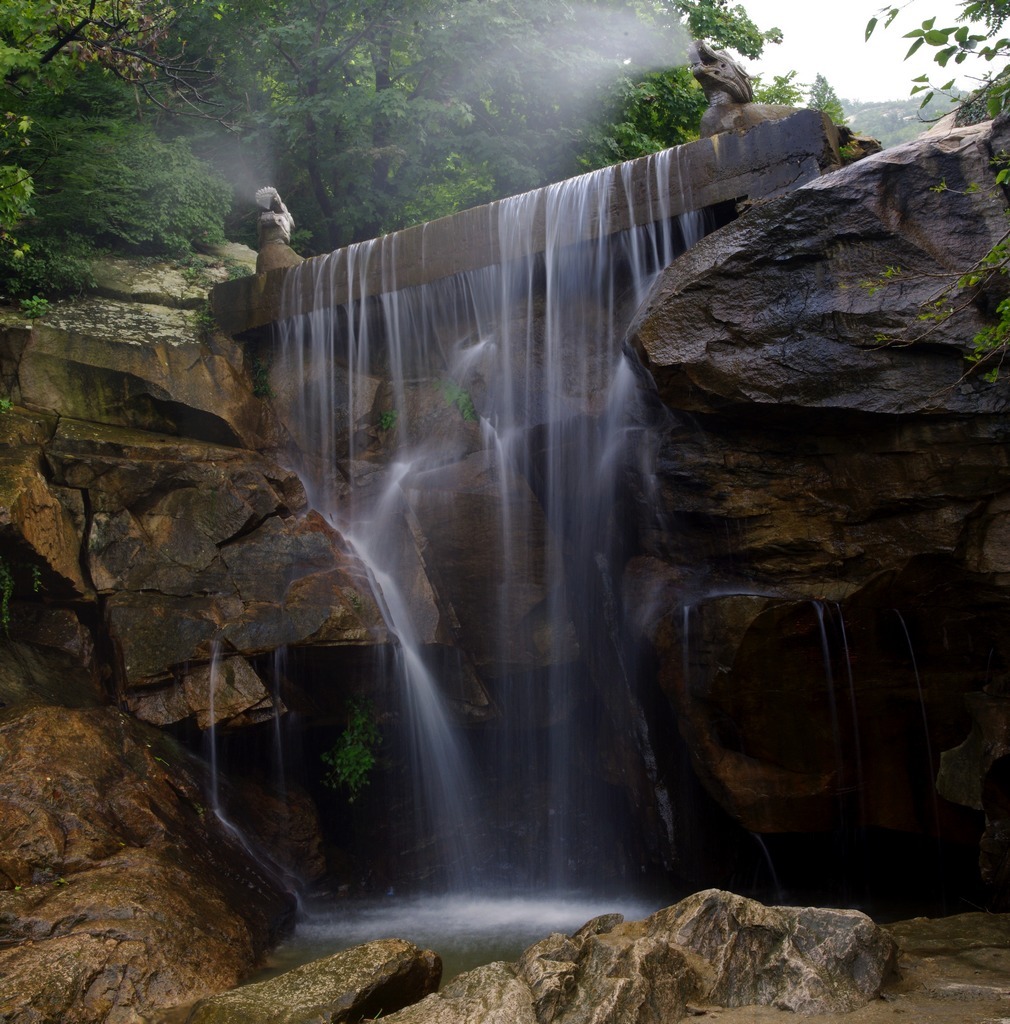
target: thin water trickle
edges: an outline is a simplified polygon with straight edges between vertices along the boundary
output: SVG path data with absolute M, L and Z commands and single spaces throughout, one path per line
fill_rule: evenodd
M 843 828 L 847 825 L 844 794 L 846 786 L 845 769 L 846 760 L 844 754 L 839 712 L 830 641 L 828 636 L 827 617 L 828 609 L 824 601 L 816 600 L 812 603 L 817 615 L 828 705 L 835 766 L 835 784 L 839 802 L 839 825 Z
M 208 725 L 204 733 L 205 740 L 208 746 L 209 784 L 208 801 L 210 810 L 215 817 L 222 821 L 220 790 L 220 780 L 217 721 L 215 708 L 216 694 L 220 673 L 221 645 L 215 641 L 212 646 L 208 680 Z
M 280 880 L 284 875 L 276 865 L 233 819 L 229 813 L 222 795 L 222 781 L 224 776 L 220 763 L 220 744 L 216 708 L 217 691 L 221 685 L 222 662 L 222 650 L 219 642 L 213 642 L 208 677 L 208 724 L 203 734 L 208 748 L 207 759 L 209 773 L 207 799 L 208 803 L 207 809 L 227 836 L 266 874 Z
M 896 608 L 893 610 L 899 621 L 909 654 L 911 662 L 922 723 L 926 768 L 926 777 L 929 781 L 928 788 L 930 795 L 932 822 L 936 838 L 936 851 L 938 871 L 938 878 L 944 878 L 944 856 L 942 842 L 942 833 L 939 796 L 935 783 L 937 766 L 934 757 L 927 706 L 911 634 L 905 619 L 900 610 Z M 941 892 L 942 899 L 946 900 L 946 892 Z

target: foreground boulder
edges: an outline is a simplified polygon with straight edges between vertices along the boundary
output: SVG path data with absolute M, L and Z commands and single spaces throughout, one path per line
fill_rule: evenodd
M 399 939 L 387 939 L 367 943 L 296 968 L 276 978 L 246 986 L 202 1002 L 196 1006 L 187 1018 L 187 1024 L 299 1024 L 310 1021 L 326 1024 L 341 1024 L 388 1013 L 415 1002 L 437 989 L 441 976 L 441 959 L 434 953 Z
M 199 764 L 166 736 L 111 707 L 60 707 L 26 701 L 0 709 L 0 987 L 0 1018 L 5 1024 L 139 1022 L 154 1011 L 233 986 L 253 967 L 291 917 L 294 902 L 271 870 L 256 861 L 247 845 L 211 811 Z
M 710 889 L 692 896 L 649 919 L 649 934 L 668 937 L 707 960 L 714 973 L 704 995 L 707 1000 L 725 1006 L 768 1005 L 803 1013 L 852 1010 L 876 997 L 895 964 L 896 950 L 894 939 L 859 911 L 810 908 L 769 907 L 737 895 Z
M 897 949 L 893 939 L 861 912 L 767 906 L 731 893 L 708 889 L 638 922 L 625 923 L 617 913 L 592 920 L 572 936 L 554 934 L 528 948 L 514 965 L 494 964 L 463 975 L 438 994 L 387 1019 L 402 1024 L 484 1024 L 509 1021 L 526 1024 L 667 1024 L 693 1014 L 699 1005 L 732 1007 L 755 1004 L 809 1013 L 853 1010 L 876 997 L 895 965 Z

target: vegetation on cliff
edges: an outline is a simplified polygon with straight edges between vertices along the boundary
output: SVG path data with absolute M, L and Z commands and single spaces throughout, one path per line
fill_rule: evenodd
M 0 290 L 7 299 L 78 291 L 89 282 L 89 257 L 97 246 L 176 256 L 225 236 L 254 241 L 253 190 L 267 181 L 280 187 L 295 216 L 298 251 L 319 252 L 694 138 L 705 99 L 686 65 L 686 40 L 695 36 L 752 58 L 782 36 L 777 28 L 761 29 L 731 0 L 608 0 L 575 6 L 556 0 L 412 0 L 394 5 L 385 0 L 252 0 L 182 0 L 178 3 L 100 0 L 52 5 L 35 0 L 15 0 L 0 11 Z M 908 33 L 914 46 L 933 45 L 940 65 L 979 56 L 986 65 L 1003 62 L 1010 43 L 999 34 L 1010 7 L 1006 0 L 963 0 L 962 8 L 986 28 L 937 27 L 933 18 Z M 839 105 L 828 82 L 811 86 L 811 106 Z M 763 99 L 792 85 L 788 79 L 763 85 Z
M 671 5 L 617 1 L 574 7 L 560 2 L 447 0 L 390 5 L 386 0 L 211 3 L 70 2 L 59 6 L 19 0 L 0 11 L 0 73 L 5 98 L 0 110 L 0 266 L 6 298 L 76 291 L 88 282 L 87 257 L 96 245 L 164 255 L 229 236 L 253 240 L 252 190 L 267 181 L 280 185 L 301 229 L 295 243 L 304 251 L 322 251 L 693 137 L 704 97 L 684 65 L 687 36 L 696 34 L 753 57 L 778 30 L 764 32 L 728 0 L 683 0 Z

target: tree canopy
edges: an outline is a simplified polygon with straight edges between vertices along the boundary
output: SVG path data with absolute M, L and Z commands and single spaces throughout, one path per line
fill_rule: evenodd
M 836 92 L 823 75 L 817 73 L 811 87 L 808 104 L 810 108 L 821 111 L 829 116 L 836 125 L 844 122 L 845 116 L 842 104 Z
M 295 216 L 301 251 L 321 251 L 694 138 L 705 100 L 685 65 L 689 38 L 703 38 L 752 58 L 781 33 L 762 30 L 731 0 L 489 0 L 176 0 L 62 0 L 9 0 L 0 10 L 0 233 L 0 265 L 22 290 L 53 271 L 50 263 L 30 275 L 25 270 L 57 234 L 77 241 L 165 251 L 227 233 L 252 240 L 254 189 L 266 183 L 278 187 Z M 237 200 L 231 213 L 221 178 L 227 178 Z M 150 211 L 148 203 L 171 195 L 172 200 Z

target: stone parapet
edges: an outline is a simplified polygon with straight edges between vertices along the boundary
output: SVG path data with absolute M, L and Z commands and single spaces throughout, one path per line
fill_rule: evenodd
M 827 117 L 818 111 L 804 110 L 782 120 L 765 122 L 744 133 L 729 132 L 676 147 L 667 202 L 648 201 L 652 180 L 651 156 L 627 162 L 619 175 L 599 179 L 599 187 L 610 187 L 609 204 L 608 230 L 613 233 L 667 217 L 739 199 L 772 198 L 839 166 L 836 130 Z M 288 298 L 298 313 L 427 283 L 544 250 L 547 246 L 546 215 L 548 188 L 529 194 L 535 208 L 534 229 L 522 250 L 508 244 L 498 235 L 499 213 L 503 200 L 390 234 L 305 263 L 325 258 L 338 260 L 325 288 L 313 286 L 314 274 L 303 274 L 303 293 Z M 211 304 L 220 326 L 234 336 L 263 327 L 280 318 L 282 297 L 290 268 L 281 269 L 220 284 L 211 291 Z M 342 273 L 352 249 L 371 249 L 354 274 Z M 551 239 L 554 244 L 576 243 L 587 237 L 573 226 L 571 236 Z

